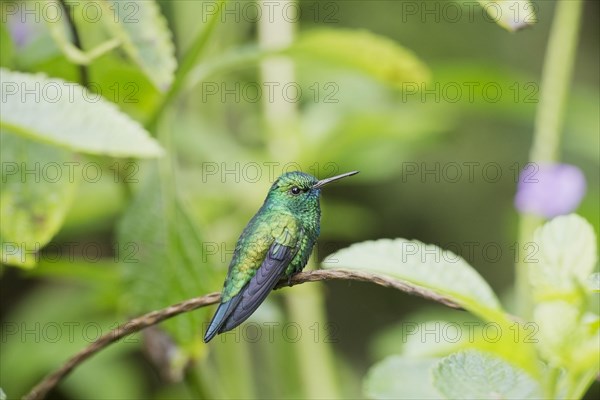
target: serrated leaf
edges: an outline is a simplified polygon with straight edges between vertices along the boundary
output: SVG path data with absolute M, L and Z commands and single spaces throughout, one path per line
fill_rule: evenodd
M 390 276 L 433 291 L 449 298 L 468 310 L 486 320 L 493 320 L 497 318 L 502 318 L 502 308 L 497 298 L 489 286 L 481 277 L 465 260 L 449 251 L 443 250 L 439 247 L 405 239 L 381 239 L 374 241 L 362 242 L 341 250 L 327 257 L 323 263 L 323 268 L 333 268 L 352 269 Z
M 528 0 L 478 0 L 479 4 L 484 8 L 490 19 L 494 21 L 500 26 L 512 32 L 519 30 L 537 23 L 536 9 L 533 3 Z
M 557 217 L 536 230 L 534 234 L 534 241 L 539 250 L 533 256 L 536 262 L 529 265 L 530 279 L 536 291 L 538 297 L 558 292 L 571 292 L 578 291 L 578 286 L 583 286 L 596 265 L 597 259 L 596 236 L 591 225 L 583 218 L 574 214 Z
M 0 197 L 0 229 L 1 259 L 2 263 L 28 268 L 36 265 L 38 252 L 57 233 L 73 200 L 75 192 L 75 177 L 68 166 L 73 163 L 74 155 L 68 151 L 12 135 L 0 132 L 0 157 L 2 161 L 2 177 Z
M 319 61 L 325 61 L 346 68 L 353 69 L 371 76 L 380 81 L 398 88 L 402 88 L 404 83 L 409 82 L 420 83 L 429 80 L 429 71 L 425 64 L 411 51 L 406 49 L 391 39 L 363 30 L 337 29 L 317 29 L 301 33 L 296 41 L 286 52 L 292 55 L 305 57 Z
M 440 399 L 444 397 L 433 387 L 430 375 L 431 367 L 440 359 L 436 358 L 412 358 L 396 356 L 391 356 L 378 363 L 371 367 L 363 382 L 363 390 L 366 397 L 373 399 Z
M 112 34 L 122 42 L 122 47 L 132 60 L 138 64 L 158 90 L 165 92 L 170 87 L 174 79 L 174 74 L 177 64 L 171 33 L 157 3 L 153 0 L 135 2 L 127 1 L 105 0 L 101 2 L 104 6 L 103 20 L 109 28 Z
M 433 378 L 434 386 L 449 399 L 488 399 L 492 400 L 503 399 L 526 399 L 541 398 L 543 394 L 538 382 L 533 379 L 523 371 L 501 359 L 475 350 L 468 350 L 453 354 L 441 360 L 433 369 Z
M 503 311 L 498 300 L 489 286 L 463 259 L 452 253 L 431 245 L 426 245 L 417 241 L 383 239 L 353 245 L 326 258 L 322 264 L 326 268 L 356 269 L 406 281 L 411 285 L 431 290 L 453 301 L 488 322 L 477 327 L 474 332 L 471 326 L 465 333 L 469 345 L 495 354 L 514 363 L 534 376 L 538 377 L 539 371 L 535 357 L 535 348 L 530 342 L 524 340 L 528 333 L 520 326 L 515 325 Z
M 0 80 L 2 87 L 0 126 L 3 130 L 39 141 L 57 145 L 74 151 L 119 157 L 158 157 L 162 152 L 161 146 L 140 125 L 118 110 L 116 106 L 97 95 L 89 92 L 80 85 L 55 78 L 48 78 L 41 74 L 35 75 L 7 70 L 2 68 L 0 72 Z

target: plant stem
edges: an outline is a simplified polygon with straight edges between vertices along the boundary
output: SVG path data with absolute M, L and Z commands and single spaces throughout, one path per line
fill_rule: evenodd
M 79 50 L 83 51 L 81 40 L 76 26 L 73 17 L 73 13 L 71 8 L 69 4 L 64 0 L 59 0 L 61 5 L 66 13 L 66 18 L 67 24 L 69 28 L 73 39 L 73 43 Z M 78 66 L 81 83 L 81 85 L 89 89 L 90 85 L 89 78 L 88 67 L 83 64 L 79 64 Z
M 301 380 L 305 398 L 312 399 L 335 399 L 341 397 L 336 372 L 333 350 L 325 338 L 327 334 L 327 321 L 324 304 L 324 297 L 322 292 L 323 286 L 320 284 L 296 288 L 293 292 L 289 292 L 286 297 L 287 308 L 290 322 L 297 323 L 302 327 L 302 331 L 310 332 L 311 327 L 315 326 L 318 334 L 312 335 L 303 335 L 297 346 L 297 358 L 301 375 Z
M 263 109 L 267 135 L 266 140 L 269 153 L 272 158 L 286 161 L 297 160 L 301 152 L 302 141 L 299 134 L 298 111 L 297 104 L 286 99 L 281 88 L 290 83 L 295 81 L 295 70 L 293 62 L 285 56 L 269 58 L 261 63 L 261 73 L 264 83 L 276 83 L 280 84 L 274 92 L 272 98 L 263 97 Z M 267 52 L 280 50 L 288 47 L 293 43 L 295 35 L 295 28 L 294 23 L 286 19 L 282 13 L 275 13 L 274 19 L 261 18 L 259 22 L 259 43 L 261 50 Z M 296 0 L 283 0 L 281 6 L 286 7 L 294 4 Z M 268 0 L 262 2 L 264 8 L 263 15 L 268 15 Z
M 546 394 L 547 398 L 557 398 L 556 394 L 558 386 L 558 383 L 561 373 L 560 369 L 555 367 L 550 367 L 548 372 L 548 376 L 546 388 Z
M 221 11 L 228 0 L 218 0 L 216 6 L 216 12 L 212 14 L 204 27 L 198 34 L 190 48 L 183 57 L 175 75 L 175 79 L 152 116 L 145 125 L 149 130 L 153 130 L 159 118 L 164 114 L 165 110 L 168 106 L 175 98 L 179 93 L 189 73 L 193 68 L 200 55 L 203 51 L 216 26 L 221 14 Z
M 586 392 L 594 380 L 598 378 L 597 371 L 588 371 L 574 377 L 570 376 L 568 380 L 569 384 L 569 389 L 566 394 L 565 398 L 570 399 L 582 399 L 586 393 Z
M 573 67 L 575 62 L 581 12 L 583 4 L 583 0 L 570 0 L 556 2 L 556 9 L 544 62 L 540 94 L 540 99 L 535 120 L 534 135 L 530 156 L 531 162 L 552 162 L 557 159 L 561 132 L 563 123 L 565 106 L 567 102 Z
M 286 99 L 282 90 L 277 90 L 272 98 L 264 100 L 263 106 L 267 137 L 267 148 L 270 160 L 298 161 L 303 149 L 299 126 L 299 120 L 297 104 Z M 329 343 L 315 341 L 305 337 L 296 345 L 298 365 L 304 392 L 303 397 L 311 399 L 320 398 L 340 398 L 333 352 Z M 289 320 L 300 325 L 303 329 L 312 326 L 323 329 L 326 323 L 322 286 L 310 285 L 296 290 L 287 294 L 286 299 Z M 272 22 L 263 17 L 259 22 L 259 43 L 262 51 L 275 51 L 288 47 L 293 43 L 295 34 L 295 25 L 284 17 L 278 12 Z M 294 62 L 285 57 L 274 57 L 261 63 L 261 73 L 263 82 L 276 82 L 280 84 L 279 88 L 295 80 Z M 283 0 L 283 8 L 294 4 L 296 0 Z M 265 8 L 264 16 L 267 10 L 267 0 L 262 3 Z
M 223 333 L 229 337 L 225 343 L 221 342 L 218 348 L 214 349 L 216 365 L 211 366 L 218 371 L 212 386 L 219 386 L 225 398 L 245 398 L 249 399 L 258 398 L 254 377 L 254 372 L 258 367 L 253 363 L 251 351 L 251 344 L 244 340 L 242 330 L 238 328 L 238 331 Z
M 540 99 L 535 118 L 533 141 L 529 158 L 532 163 L 551 163 L 556 161 L 558 157 L 560 138 L 564 117 L 564 112 L 575 59 L 581 12 L 583 4 L 582 0 L 557 1 L 543 68 L 540 92 Z M 516 286 L 518 298 L 518 314 L 527 319 L 531 318 L 532 308 L 528 271 L 529 267 L 522 254 L 516 264 Z M 525 244 L 532 241 L 534 230 L 543 222 L 542 218 L 523 214 L 520 219 L 518 244 L 521 250 L 526 249 Z
M 25 400 L 42 399 L 62 380 L 76 368 L 91 357 L 107 347 L 125 337 L 178 315 L 220 302 L 220 293 L 217 292 L 194 298 L 151 312 L 130 320 L 106 333 L 70 358 L 56 370 L 49 374 L 43 379 L 22 398 Z M 385 287 L 393 288 L 405 292 L 421 296 L 455 308 L 461 308 L 451 299 L 410 283 L 380 275 L 365 272 L 339 269 L 330 270 L 317 270 L 298 273 L 291 278 L 291 284 L 295 285 L 307 282 L 316 282 L 324 280 L 348 280 L 373 283 Z M 288 287 L 289 283 L 286 279 L 278 283 L 275 289 Z

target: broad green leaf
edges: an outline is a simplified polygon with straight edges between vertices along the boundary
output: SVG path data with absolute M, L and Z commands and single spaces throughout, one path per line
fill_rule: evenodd
M 579 311 L 577 307 L 565 301 L 553 301 L 551 302 L 544 302 L 536 306 L 534 312 L 534 318 L 540 329 L 538 336 L 539 340 L 538 346 L 543 357 L 550 361 L 555 365 L 561 365 L 563 360 L 571 357 L 570 350 L 571 345 L 574 341 L 579 345 L 581 344 L 576 335 L 579 323 Z
M 172 35 L 167 25 L 167 21 L 161 13 L 158 4 L 153 0 L 148 0 L 137 2 L 133 2 L 109 0 L 104 0 L 99 3 L 103 5 L 103 20 L 109 28 L 112 34 L 122 42 L 122 47 L 131 59 L 135 61 L 159 90 L 164 92 L 169 89 L 174 79 L 174 73 L 177 66 L 174 46 L 172 42 Z
M 187 299 L 208 293 L 219 285 L 211 280 L 211 270 L 203 260 L 204 244 L 198 237 L 187 213 L 174 195 L 174 191 L 165 192 L 165 187 L 169 187 L 154 169 L 137 194 L 119 224 L 118 233 L 118 246 L 132 250 L 127 257 L 120 260 L 124 270 L 125 286 L 124 303 L 129 314 L 139 314 L 162 308 Z M 192 357 L 200 356 L 204 348 L 201 338 L 202 323 L 207 317 L 208 307 L 191 313 L 186 313 L 161 324 L 174 339 L 176 343 L 186 348 L 186 355 Z
M 2 162 L 2 177 L 0 199 L 0 238 L 2 263 L 23 267 L 32 267 L 36 264 L 38 251 L 54 236 L 61 226 L 74 197 L 77 177 L 71 169 L 75 163 L 73 154 L 65 150 L 1 132 L 0 137 L 0 154 Z
M 534 234 L 534 241 L 539 250 L 534 256 L 536 262 L 529 265 L 530 279 L 536 290 L 537 297 L 551 295 L 558 292 L 576 292 L 578 287 L 583 286 L 596 265 L 597 259 L 596 236 L 591 225 L 583 218 L 574 214 L 557 217 L 536 230 Z
M 433 378 L 434 386 L 449 399 L 488 399 L 492 400 L 501 399 L 524 399 L 541 398 L 543 394 L 538 382 L 533 379 L 523 371 L 501 359 L 475 350 L 468 350 L 453 354 L 441 360 L 433 369 Z
M 363 390 L 366 397 L 373 399 L 441 399 L 444 397 L 433 386 L 430 374 L 431 367 L 440 359 L 436 358 L 412 358 L 396 356 L 391 356 L 378 363 L 371 367 L 363 382 Z
M 268 57 L 285 55 L 294 58 L 326 63 L 332 66 L 360 72 L 397 89 L 404 89 L 407 82 L 411 84 L 411 89 L 415 89 L 430 79 L 430 72 L 426 65 L 410 51 L 390 39 L 362 30 L 338 29 L 317 29 L 306 32 L 302 32 L 294 43 L 288 47 L 275 50 L 266 50 L 254 45 L 245 45 L 226 52 L 197 66 L 191 71 L 187 80 L 187 86 L 188 90 L 213 75 L 219 73 L 225 73 L 246 66 L 255 64 Z
M 326 268 L 334 268 L 351 269 L 380 274 L 406 281 L 414 285 L 429 289 L 449 298 L 480 317 L 487 320 L 493 320 L 497 318 L 503 318 L 502 308 L 497 298 L 489 286 L 475 270 L 465 261 L 460 257 L 449 251 L 443 250 L 438 247 L 404 239 L 382 239 L 374 241 L 362 242 L 341 250 L 327 257 L 322 264 Z
M 463 343 L 472 341 L 475 329 L 485 323 L 469 313 L 458 310 L 451 310 L 444 307 L 431 306 L 423 308 L 416 312 L 405 316 L 401 322 L 379 331 L 369 345 L 373 359 L 380 359 L 390 354 L 397 354 L 409 357 L 442 357 L 459 350 Z
M 598 355 L 600 351 L 599 328 L 597 317 L 589 324 L 583 320 L 580 309 L 574 305 L 566 301 L 557 300 L 538 304 L 534 311 L 534 319 L 539 328 L 538 339 L 538 347 L 541 355 L 554 366 L 567 367 L 573 372 L 594 368 L 598 369 Z
M 48 78 L 40 74 L 35 75 L 0 69 L 0 79 L 2 87 L 0 126 L 3 130 L 26 137 L 67 148 L 74 151 L 120 157 L 156 157 L 162 153 L 161 147 L 140 125 L 118 110 L 116 106 L 76 84 L 55 78 Z
M 398 88 L 402 88 L 404 83 L 409 82 L 419 84 L 429 79 L 429 71 L 425 64 L 412 53 L 391 39 L 363 30 L 335 29 L 317 29 L 301 33 L 295 43 L 284 52 L 294 56 L 301 56 L 312 60 L 328 62 L 342 67 L 356 70 L 371 76 L 380 81 Z
M 484 8 L 490 19 L 494 21 L 500 26 L 512 32 L 519 30 L 537 23 L 536 9 L 535 5 L 529 0 L 478 0 L 479 4 Z
M 108 100 L 116 104 L 120 110 L 144 125 L 150 119 L 163 96 L 147 78 L 139 68 L 116 54 L 109 54 L 93 62 L 89 68 L 90 80 L 95 82 L 94 90 L 102 94 Z
M 539 332 L 538 324 L 530 322 L 517 322 L 499 318 L 495 321 L 476 325 L 468 341 L 464 342 L 466 348 L 474 349 L 491 354 L 512 364 L 527 372 L 531 376 L 538 379 L 542 374 L 535 345 L 539 340 L 537 336 Z

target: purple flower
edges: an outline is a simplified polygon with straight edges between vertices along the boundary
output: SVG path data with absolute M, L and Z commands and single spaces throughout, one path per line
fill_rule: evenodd
M 528 164 L 520 173 L 515 200 L 515 206 L 520 212 L 532 214 L 549 218 L 570 213 L 578 207 L 586 191 L 586 181 L 582 172 L 578 167 L 567 164 Z
M 43 22 L 36 20 L 35 15 L 29 14 L 25 15 L 24 6 L 19 8 L 18 13 L 9 15 L 7 21 L 8 29 L 14 44 L 19 48 L 24 48 L 30 43 L 42 34 Z

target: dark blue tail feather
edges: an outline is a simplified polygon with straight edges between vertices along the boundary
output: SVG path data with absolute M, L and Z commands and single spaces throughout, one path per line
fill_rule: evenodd
M 210 324 L 204 337 L 205 343 L 211 340 L 215 335 L 232 329 L 244 322 L 261 304 L 283 276 L 286 268 L 293 257 L 294 253 L 292 248 L 275 243 L 270 248 L 263 262 L 249 282 L 230 300 L 220 304 Z
M 227 302 L 219 304 L 216 312 L 211 321 L 203 339 L 205 343 L 208 343 L 216 334 L 220 333 L 222 327 L 226 320 L 233 310 L 237 305 L 241 299 L 241 297 L 238 293 L 238 295 Z

